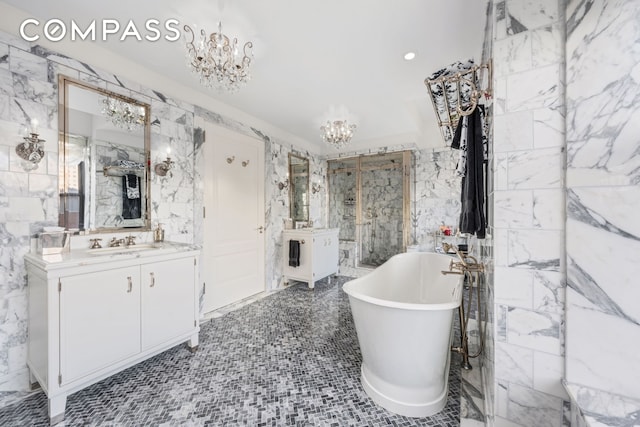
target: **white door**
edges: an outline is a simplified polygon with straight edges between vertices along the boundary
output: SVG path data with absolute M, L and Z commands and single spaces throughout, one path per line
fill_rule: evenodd
M 239 134 L 207 123 L 205 124 L 206 138 L 204 145 L 204 205 L 205 209 L 203 254 L 202 255 L 205 288 L 203 309 L 204 313 L 240 300 L 265 290 L 264 263 L 264 145 L 263 141 Z

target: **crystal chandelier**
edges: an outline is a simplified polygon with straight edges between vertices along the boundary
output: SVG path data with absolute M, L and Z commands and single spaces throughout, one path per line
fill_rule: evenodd
M 349 125 L 346 120 L 338 120 L 333 122 L 327 121 L 326 126 L 321 126 L 322 136 L 324 141 L 332 145 L 337 149 L 344 147 L 351 139 L 356 126 L 353 124 Z
M 102 98 L 102 113 L 106 115 L 115 126 L 131 131 L 137 130 L 145 124 L 145 109 L 141 106 L 135 106 L 122 100 L 110 97 Z
M 183 26 L 186 33 L 191 33 L 191 41 L 186 43 L 187 53 L 187 63 L 193 72 L 199 75 L 201 84 L 221 90 L 223 89 L 229 92 L 235 92 L 250 80 L 249 70 L 252 54 L 251 50 L 253 46 L 252 42 L 246 42 L 240 51 L 237 38 L 230 41 L 229 37 L 222 33 L 222 23 L 218 22 L 218 31 L 207 36 L 204 30 L 200 30 L 200 39 L 196 44 L 196 34 L 188 25 Z

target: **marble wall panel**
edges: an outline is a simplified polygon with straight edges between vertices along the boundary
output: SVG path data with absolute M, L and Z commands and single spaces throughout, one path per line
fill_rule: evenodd
M 525 150 L 533 148 L 534 140 L 534 135 L 532 131 L 534 123 L 533 120 L 534 115 L 532 111 L 522 111 L 501 115 L 494 118 L 494 138 L 503 142 L 499 145 L 494 147 L 494 152 L 499 153 L 521 150 Z
M 534 364 L 533 360 L 534 354 L 532 350 L 522 347 L 500 343 L 496 343 L 495 352 L 496 364 L 495 377 L 499 379 L 531 388 L 533 387 L 533 374 Z
M 493 226 L 497 228 L 532 228 L 534 219 L 534 200 L 532 191 L 526 190 L 524 191 L 500 191 L 495 193 L 493 205 L 495 210 Z
M 510 112 L 548 108 L 555 110 L 561 109 L 563 105 L 562 97 L 564 96 L 563 87 L 558 84 L 564 74 L 563 68 L 558 64 L 552 64 L 544 67 L 532 69 L 527 71 L 506 76 L 506 88 L 508 95 L 506 102 L 506 108 Z
M 457 150 L 447 148 L 439 149 L 415 150 L 414 155 L 414 180 L 412 184 L 412 221 L 413 225 L 412 236 L 413 244 L 419 245 L 422 249 L 430 251 L 435 250 L 435 233 L 441 225 L 449 225 L 455 230 L 459 224 L 461 179 L 455 172 L 459 154 Z
M 547 148 L 556 147 L 562 149 L 565 147 L 565 115 L 563 110 L 553 109 L 537 109 L 533 111 L 533 139 L 535 148 Z
M 564 3 L 560 0 L 495 1 L 493 62 L 496 70 L 494 81 L 493 135 L 491 195 L 494 273 L 489 288 L 493 297 L 495 322 L 493 341 L 495 357 L 486 361 L 495 364 L 484 371 L 496 370 L 491 394 L 494 402 L 494 425 L 516 426 L 540 425 L 559 426 L 568 423 L 564 401 L 566 394 L 559 383 L 563 375 L 564 327 L 564 225 L 565 221 L 564 196 L 565 177 L 564 98 Z
M 640 13 L 640 3 L 630 0 L 614 2 L 575 0 L 567 3 L 567 113 L 566 117 L 567 161 L 567 354 L 567 382 L 581 385 L 597 401 L 609 401 L 611 394 L 635 400 L 635 407 L 640 410 L 640 390 L 635 368 L 640 362 L 638 351 L 622 351 L 614 342 L 618 336 L 635 343 L 640 335 L 640 310 L 635 302 L 640 295 L 636 284 L 639 271 L 636 253 L 640 250 L 640 229 L 635 218 L 640 198 L 640 154 L 638 147 L 640 88 L 640 72 L 637 64 L 640 60 L 640 29 L 637 24 Z M 624 411 L 616 413 L 613 404 L 596 410 L 588 409 L 591 415 L 599 412 L 600 419 L 617 419 Z M 588 402 L 578 402 L 582 410 Z
M 548 26 L 558 21 L 561 11 L 558 1 L 554 0 L 525 0 L 521 1 L 505 0 L 495 2 L 495 29 L 494 34 L 495 40 L 500 40 L 506 37 L 529 31 L 541 27 Z
M 526 426 L 549 427 L 562 426 L 564 417 L 562 400 L 550 395 L 536 391 L 531 388 L 522 386 L 515 384 L 509 384 L 508 389 L 507 417 L 517 425 Z

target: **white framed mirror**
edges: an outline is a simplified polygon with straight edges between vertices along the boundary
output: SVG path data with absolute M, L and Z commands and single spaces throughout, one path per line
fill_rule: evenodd
M 145 103 L 60 74 L 59 79 L 59 225 L 71 231 L 86 234 L 127 230 L 146 231 L 150 229 L 150 180 L 149 175 L 150 153 L 150 105 Z

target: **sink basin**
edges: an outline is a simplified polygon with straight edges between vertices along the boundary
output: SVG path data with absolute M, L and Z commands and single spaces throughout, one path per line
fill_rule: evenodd
M 149 250 L 158 249 L 163 246 L 151 243 L 147 244 L 139 244 L 128 246 L 98 248 L 96 249 L 91 249 L 87 251 L 89 255 L 108 255 L 129 253 L 142 251 Z

